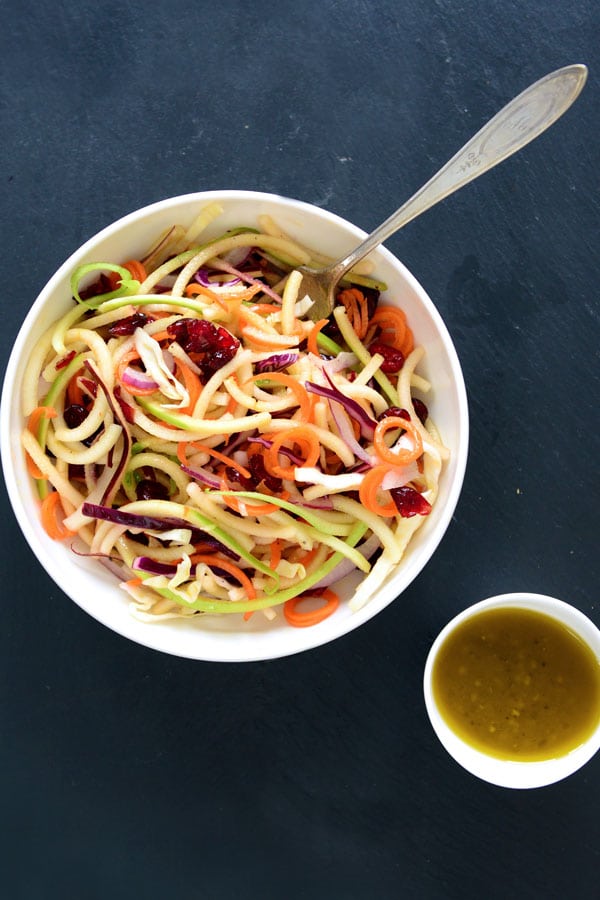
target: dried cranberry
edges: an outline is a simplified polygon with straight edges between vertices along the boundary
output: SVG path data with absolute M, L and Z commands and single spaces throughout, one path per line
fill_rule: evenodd
M 94 282 L 84 289 L 79 290 L 79 296 L 83 301 L 99 295 L 110 292 L 112 288 L 110 280 L 108 276 L 102 273 Z
M 76 428 L 82 424 L 88 416 L 89 412 L 87 408 L 79 404 L 70 404 L 64 411 L 64 417 L 67 427 L 72 428 Z M 90 447 L 103 431 L 105 426 L 100 425 L 93 434 L 81 440 L 85 446 Z
M 75 428 L 82 424 L 87 417 L 88 411 L 85 407 L 78 404 L 71 404 L 65 409 L 64 414 L 65 422 L 68 428 Z
M 430 503 L 417 490 L 407 485 L 402 487 L 391 489 L 390 493 L 398 511 L 402 517 L 409 518 L 418 515 L 424 516 L 429 514 L 432 508 Z
M 209 351 L 216 343 L 217 327 L 205 320 L 186 318 L 182 318 L 167 326 L 167 330 L 170 337 L 177 341 L 187 353 L 200 353 Z
M 412 398 L 413 405 L 416 415 L 424 426 L 429 415 L 427 406 L 424 402 L 417 398 Z
M 207 380 L 217 371 L 229 362 L 235 354 L 235 349 L 232 353 L 229 349 L 219 349 L 211 353 L 205 355 L 203 359 L 198 363 L 205 379 Z
M 110 325 L 107 332 L 113 337 L 122 336 L 129 336 L 133 334 L 136 328 L 145 326 L 151 319 L 144 313 L 140 311 L 136 311 L 130 316 L 120 320 Z
M 104 430 L 104 425 L 101 425 L 93 434 L 88 437 L 83 439 L 82 442 L 86 447 L 91 447 L 98 437 L 98 436 L 102 434 Z M 109 459 L 113 458 L 110 456 L 111 452 L 114 448 L 111 448 L 111 451 L 109 451 Z
M 281 491 L 282 487 L 282 480 L 269 474 L 266 469 L 262 455 L 255 454 L 249 458 L 248 467 L 250 469 L 256 488 L 263 482 L 266 488 L 274 493 Z
M 410 415 L 408 411 L 404 408 L 392 406 L 382 412 L 378 417 L 378 421 L 382 420 L 389 417 L 397 417 L 402 418 L 406 420 L 410 420 Z
M 393 374 L 399 372 L 404 364 L 404 355 L 401 351 L 382 341 L 376 340 L 371 343 L 368 351 L 372 354 L 379 354 L 384 357 L 381 366 L 381 371 L 387 374 Z
M 138 500 L 169 500 L 169 492 L 166 486 L 157 480 L 151 479 L 143 479 L 137 484 L 136 491 L 136 496 Z
M 382 412 L 378 417 L 378 421 L 391 416 L 403 418 L 410 421 L 410 413 L 404 408 L 394 407 L 392 406 Z M 412 401 L 415 413 L 424 426 L 429 415 L 427 406 L 419 398 L 412 398 Z
M 245 476 L 232 466 L 227 466 L 225 470 L 225 477 L 229 485 L 230 484 L 239 484 L 242 489 L 249 490 L 254 487 L 254 483 L 252 479 Z
M 209 378 L 217 371 L 229 362 L 235 355 L 240 345 L 240 341 L 222 327 L 201 319 L 184 318 L 178 320 L 167 327 L 167 332 L 198 365 L 205 379 Z

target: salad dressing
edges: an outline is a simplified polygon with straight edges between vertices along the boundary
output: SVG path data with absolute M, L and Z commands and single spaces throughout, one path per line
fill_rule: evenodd
M 497 758 L 524 761 L 536 761 L 563 756 L 587 740 L 600 722 L 600 661 L 581 638 L 553 617 L 529 609 L 504 607 L 484 611 L 460 623 L 441 646 L 432 672 L 432 690 L 442 716 L 453 731 L 463 740 L 478 750 Z

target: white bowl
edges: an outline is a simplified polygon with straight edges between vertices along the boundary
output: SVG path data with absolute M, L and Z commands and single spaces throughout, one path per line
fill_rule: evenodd
M 140 623 L 129 614 L 127 596 L 118 586 L 116 579 L 95 560 L 75 556 L 67 545 L 51 541 L 40 524 L 34 488 L 26 470 L 20 439 L 23 424 L 20 401 L 24 365 L 36 338 L 72 305 L 69 278 L 76 265 L 99 260 L 124 260 L 144 253 L 160 233 L 176 223 L 190 225 L 204 203 L 219 201 L 226 210 L 215 227 L 220 234 L 226 228 L 242 225 L 255 226 L 259 215 L 270 214 L 283 230 L 308 246 L 334 256 L 348 252 L 365 233 L 336 215 L 305 203 L 275 195 L 234 190 L 195 193 L 167 199 L 133 212 L 107 227 L 80 247 L 55 273 L 32 306 L 17 337 L 5 374 L 0 417 L 2 459 L 7 488 L 16 518 L 35 556 L 56 584 L 85 611 L 116 632 L 146 646 L 183 657 L 217 661 L 248 661 L 280 657 L 318 646 L 351 631 L 381 611 L 411 583 L 432 556 L 452 518 L 462 485 L 468 449 L 468 414 L 465 388 L 459 361 L 447 329 L 430 298 L 406 268 L 383 247 L 372 253 L 376 274 L 390 286 L 384 301 L 403 305 L 417 340 L 427 351 L 419 370 L 434 384 L 428 406 L 451 456 L 441 476 L 438 499 L 431 514 L 413 539 L 402 563 L 368 604 L 353 614 L 345 601 L 329 619 L 311 628 L 291 628 L 280 615 L 271 623 L 256 614 L 246 623 L 239 615 L 196 617 L 177 622 Z M 341 588 L 342 599 L 346 601 L 352 588 Z
M 557 758 L 538 761 L 515 761 L 495 758 L 477 750 L 462 740 L 448 725 L 439 711 L 432 688 L 432 673 L 439 650 L 451 633 L 466 620 L 486 610 L 497 608 L 515 607 L 533 610 L 547 615 L 559 621 L 577 635 L 590 647 L 600 663 L 600 632 L 591 620 L 576 608 L 558 599 L 533 593 L 511 593 L 489 598 L 473 605 L 460 613 L 447 624 L 435 640 L 428 655 L 424 675 L 424 693 L 427 712 L 435 732 L 448 753 L 465 769 L 483 780 L 502 787 L 525 789 L 545 786 L 566 778 L 587 763 L 600 748 L 600 710 L 598 725 L 588 739 L 568 753 Z

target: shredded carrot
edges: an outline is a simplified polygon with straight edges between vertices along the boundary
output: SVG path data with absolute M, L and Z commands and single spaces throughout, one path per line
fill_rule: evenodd
M 142 585 L 142 579 L 139 577 L 135 578 L 133 578 L 123 583 L 125 587 L 138 587 Z
M 29 474 L 33 479 L 40 480 L 45 478 L 44 474 L 41 472 L 28 453 L 25 453 L 27 470 Z
M 198 283 L 189 283 L 185 289 L 185 293 L 187 297 L 192 297 L 200 294 L 209 296 L 212 300 L 217 300 L 217 295 L 209 289 L 203 286 Z
M 319 333 L 328 322 L 329 320 L 325 318 L 316 322 L 309 333 L 307 339 L 307 351 L 316 356 L 320 355 L 317 342 Z
M 238 300 L 250 300 L 258 293 L 262 290 L 262 285 L 259 283 L 248 285 L 244 291 L 237 291 L 232 297 Z
M 237 406 L 237 402 L 236 397 L 230 396 L 229 400 L 225 409 L 225 412 L 233 415 L 235 412 Z
M 243 290 L 232 292 L 231 294 L 221 295 L 217 292 L 196 282 L 192 282 L 186 286 L 185 292 L 188 297 L 195 296 L 201 294 L 205 295 L 219 304 L 222 308 L 227 309 L 229 308 L 226 301 L 227 299 L 239 301 L 246 300 L 250 300 L 261 289 L 260 285 L 251 285 Z
M 52 491 L 46 495 L 41 505 L 41 521 L 45 530 L 50 537 L 55 540 L 63 540 L 69 537 L 74 537 L 76 533 L 71 531 L 65 527 L 64 522 L 64 510 L 63 510 L 60 496 L 57 491 Z
M 138 350 L 132 349 L 122 356 L 115 369 L 115 374 L 116 380 L 120 382 L 122 377 L 123 373 L 131 361 L 139 358 Z
M 66 405 L 74 405 L 85 406 L 85 396 L 79 380 L 79 378 L 83 370 L 80 370 L 72 376 L 67 385 L 66 392 Z
M 276 304 L 258 303 L 253 305 L 249 308 L 251 312 L 259 314 L 268 314 L 276 312 L 281 312 L 281 306 Z
M 317 554 L 319 549 L 319 545 L 315 544 L 312 549 L 308 551 L 295 560 L 298 563 L 304 566 L 306 570 L 310 564 Z
M 308 418 L 308 422 L 313 423 L 315 422 L 315 408 L 318 403 L 322 401 L 318 394 L 311 393 L 309 394 L 310 406 L 310 412 Z
M 393 465 L 401 466 L 406 465 L 410 462 L 419 458 L 423 452 L 423 448 L 421 435 L 412 421 L 396 416 L 389 416 L 379 421 L 375 429 L 373 443 L 376 454 L 383 461 Z M 409 433 L 413 445 L 413 449 L 403 448 L 393 450 L 388 447 L 384 440 L 384 434 L 390 429 L 402 429 Z
M 266 503 L 249 505 L 244 499 L 238 500 L 235 496 L 229 495 L 223 495 L 224 504 L 236 512 L 244 515 L 257 517 L 269 515 L 279 510 L 279 507 L 271 503 Z M 226 490 L 228 489 L 226 484 L 222 484 L 221 489 Z
M 222 309 L 226 311 L 229 309 L 226 301 L 216 293 L 205 287 L 197 283 L 191 283 L 186 286 L 185 293 L 187 297 L 191 297 L 199 295 L 206 296 L 214 302 L 218 304 Z
M 184 407 L 179 410 L 180 414 L 192 415 L 202 390 L 202 384 L 198 376 L 188 365 L 178 358 L 176 358 L 176 367 L 183 377 L 184 384 L 189 396 L 189 403 Z
M 264 455 L 265 466 L 270 473 L 276 477 L 294 480 L 296 466 L 280 466 L 279 461 L 279 452 L 282 446 L 286 444 L 299 447 L 301 453 L 305 456 L 300 466 L 305 467 L 315 466 L 319 458 L 321 447 L 318 437 L 310 426 L 298 426 L 300 427 L 285 430 L 276 434 L 273 438 L 270 446 L 266 451 Z
M 352 288 L 342 290 L 338 295 L 336 299 L 344 305 L 350 322 L 359 339 L 363 340 L 367 332 L 369 322 L 368 315 L 368 306 L 367 301 L 363 293 L 358 288 Z
M 298 335 L 294 334 L 289 336 L 266 332 L 252 325 L 242 324 L 240 327 L 240 331 L 248 344 L 252 345 L 255 349 L 269 351 L 273 351 L 290 349 L 298 345 Z
M 32 412 L 29 417 L 27 427 L 29 431 L 37 437 L 38 428 L 43 417 L 48 419 L 56 417 L 57 413 L 53 407 L 41 406 L 37 406 Z M 31 477 L 35 479 L 43 479 L 45 476 L 39 469 L 30 456 L 26 452 L 26 463 L 28 471 Z
M 336 474 L 336 468 L 339 464 L 339 458 L 334 450 L 326 449 L 325 454 L 325 467 L 328 474 Z
M 404 356 L 409 355 L 414 348 L 414 340 L 412 332 L 407 323 L 405 312 L 399 308 L 386 305 L 378 306 L 369 324 L 379 326 L 382 340 L 402 352 Z
M 139 260 L 130 260 L 124 264 L 124 268 L 128 269 L 134 278 L 141 283 L 147 279 L 147 273 L 145 267 Z
M 256 591 L 251 581 L 241 568 L 232 562 L 213 555 L 195 553 L 190 557 L 191 563 L 203 563 L 209 566 L 211 569 L 218 568 L 233 576 L 242 586 L 245 590 L 249 600 L 256 599 Z
M 312 404 L 309 395 L 304 386 L 291 376 L 281 372 L 268 372 L 254 375 L 244 384 L 260 381 L 267 381 L 282 385 L 286 387 L 294 394 L 302 416 L 303 421 L 309 421 L 312 409 Z
M 151 335 L 152 339 L 159 343 L 162 341 L 171 341 L 173 340 L 172 336 L 168 333 L 168 329 L 163 331 L 157 332 Z
M 245 448 L 249 461 L 251 457 L 255 455 L 263 455 L 264 451 L 264 447 L 260 444 L 256 442 L 248 442 Z M 262 437 L 268 441 L 272 439 L 273 435 L 269 433 L 263 433 Z
M 365 474 L 359 489 L 359 498 L 360 502 L 365 508 L 379 516 L 388 517 L 398 515 L 398 509 L 392 499 L 388 504 L 384 505 L 378 501 L 378 494 L 381 488 L 381 483 L 385 475 L 394 467 L 388 463 L 375 466 Z
M 282 551 L 282 543 L 281 539 L 276 539 L 270 543 L 270 568 L 274 571 L 277 567 L 281 561 Z
M 138 260 L 131 260 L 121 264 L 121 267 L 127 269 L 133 278 L 141 283 L 146 280 L 147 276 L 146 270 L 143 264 Z M 117 290 L 122 282 L 122 276 L 117 272 L 110 272 L 108 278 L 111 290 Z
M 414 348 L 414 338 L 412 330 L 407 326 L 406 329 L 405 338 L 400 348 L 401 351 L 406 358 L 413 350 Z
M 312 592 L 308 591 L 285 602 L 283 607 L 284 615 L 288 623 L 295 627 L 307 627 L 315 625 L 323 621 L 333 614 L 338 607 L 340 602 L 339 596 L 332 589 L 326 588 L 321 590 Z M 296 607 L 303 601 L 310 597 L 319 597 L 325 600 L 325 604 L 319 608 L 303 612 Z
M 371 324 L 379 325 L 383 338 L 385 336 L 386 342 L 399 349 L 403 343 L 407 324 L 405 314 L 402 310 L 395 307 L 379 305 L 371 318 Z
M 28 421 L 28 429 L 34 434 L 36 434 L 41 420 L 43 418 L 51 419 L 57 416 L 56 410 L 52 407 L 42 405 L 35 408 L 30 415 Z

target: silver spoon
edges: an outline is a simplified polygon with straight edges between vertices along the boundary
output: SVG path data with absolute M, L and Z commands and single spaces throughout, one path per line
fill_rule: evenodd
M 308 314 L 313 321 L 329 317 L 334 307 L 336 286 L 342 277 L 365 256 L 410 221 L 464 185 L 472 181 L 526 145 L 554 123 L 573 103 L 583 88 L 587 77 L 587 66 L 576 64 L 556 70 L 537 81 L 506 105 L 480 130 L 418 191 L 350 253 L 327 267 L 316 270 L 303 266 L 297 267 L 303 276 L 299 288 L 299 297 L 309 295 L 314 302 Z

